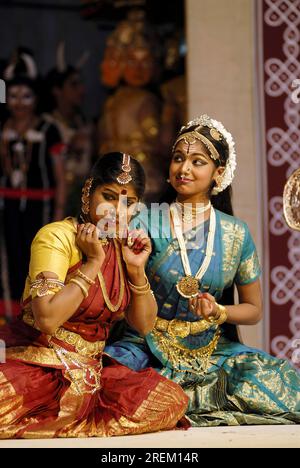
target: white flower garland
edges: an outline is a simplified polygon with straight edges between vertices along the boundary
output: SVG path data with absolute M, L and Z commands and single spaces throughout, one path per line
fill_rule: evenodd
M 220 182 L 217 187 L 212 190 L 212 195 L 216 195 L 221 192 L 225 190 L 232 182 L 234 177 L 234 173 L 237 165 L 236 158 L 235 143 L 231 134 L 225 128 L 222 123 L 210 118 L 208 115 L 204 114 L 199 117 L 187 123 L 187 125 L 181 128 L 180 133 L 185 130 L 193 126 L 201 127 L 205 126 L 216 129 L 223 137 L 226 141 L 228 145 L 229 151 L 229 155 L 228 159 L 226 163 L 225 170 L 220 178 Z

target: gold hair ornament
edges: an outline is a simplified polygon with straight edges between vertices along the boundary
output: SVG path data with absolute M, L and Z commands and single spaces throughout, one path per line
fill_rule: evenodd
M 82 195 L 81 199 L 82 203 L 82 211 L 86 216 L 89 212 L 89 208 L 90 208 L 89 204 L 90 200 L 90 192 L 94 178 L 93 180 L 93 177 L 91 177 L 87 179 L 83 187 L 82 191 Z
M 208 150 L 212 159 L 217 160 L 221 159 L 220 158 L 219 154 L 212 143 L 203 135 L 197 132 L 199 131 L 195 130 L 194 131 L 182 134 L 177 139 L 174 146 L 174 149 L 179 142 L 183 140 L 187 145 L 191 145 L 195 143 L 196 143 L 197 140 L 201 141 L 206 147 Z
M 117 178 L 117 182 L 122 185 L 125 185 L 131 182 L 132 181 L 132 177 L 130 174 L 131 170 L 130 161 L 130 155 L 124 153 L 123 156 L 122 167 L 122 171 L 118 177 Z
M 219 176 L 218 185 L 213 188 L 212 195 L 216 195 L 226 189 L 232 182 L 234 177 L 234 173 L 237 165 L 236 160 L 235 144 L 231 134 L 226 130 L 222 123 L 216 120 L 211 119 L 208 115 L 204 114 L 199 117 L 187 123 L 187 125 L 182 127 L 179 133 L 179 137 L 177 139 L 173 148 L 173 152 L 179 140 L 186 138 L 189 145 L 194 137 L 194 142 L 198 140 L 202 141 L 208 149 L 211 156 L 214 160 L 220 159 L 219 155 L 213 144 L 205 137 L 199 133 L 202 127 L 208 127 L 210 130 L 210 134 L 215 141 L 225 140 L 229 149 L 229 156 L 225 166 L 225 169 L 221 176 Z M 193 131 L 182 134 L 183 132 L 188 130 L 193 127 L 197 127 Z M 215 148 L 213 151 L 211 147 Z

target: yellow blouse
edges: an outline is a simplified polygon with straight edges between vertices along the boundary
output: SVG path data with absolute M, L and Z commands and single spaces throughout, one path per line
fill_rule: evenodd
M 32 300 L 37 294 L 36 288 L 30 292 L 31 283 L 36 280 L 39 274 L 46 271 L 55 273 L 61 282 L 65 283 L 68 270 L 77 264 L 82 258 L 82 253 L 77 246 L 75 240 L 77 229 L 77 222 L 75 218 L 67 217 L 64 220 L 47 224 L 38 231 L 31 245 L 31 253 L 28 276 L 27 276 L 23 293 L 22 300 L 25 301 L 31 296 Z M 52 289 L 48 294 L 54 294 L 61 288 L 57 287 L 56 289 Z

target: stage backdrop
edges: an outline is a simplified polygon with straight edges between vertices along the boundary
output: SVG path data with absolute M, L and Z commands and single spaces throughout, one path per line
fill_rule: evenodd
M 233 185 L 233 203 L 235 215 L 247 222 L 255 241 L 262 264 L 265 250 L 263 243 L 262 228 L 263 224 L 261 207 L 263 198 L 261 191 L 263 185 L 260 180 L 261 172 L 261 157 L 257 156 L 265 153 L 257 151 L 256 136 L 257 119 L 254 118 L 254 105 L 257 96 L 255 84 L 257 75 L 254 69 L 256 27 L 255 14 L 255 0 L 187 0 L 187 27 L 188 49 L 187 63 L 188 67 L 188 87 L 189 117 L 194 118 L 203 112 L 223 122 L 236 140 L 237 160 L 238 164 Z M 241 327 L 243 341 L 248 345 L 258 348 L 265 348 L 267 341 L 263 340 L 264 321 L 254 326 L 245 326 Z M 266 303 L 265 317 L 268 317 L 268 307 Z
M 290 359 L 296 367 L 300 367 L 300 232 L 291 231 L 283 220 L 282 197 L 283 189 L 288 176 L 300 166 L 300 104 L 293 102 L 293 81 L 300 78 L 300 0 L 258 0 L 258 29 L 261 33 L 257 46 L 261 48 L 262 90 L 262 109 L 264 116 L 263 122 L 266 153 L 266 180 L 267 184 L 265 193 L 268 223 L 265 233 L 268 250 L 268 265 L 264 265 L 269 284 L 269 339 L 270 351 L 276 356 Z
M 245 343 L 266 350 L 279 357 L 287 357 L 296 366 L 300 366 L 300 234 L 289 230 L 283 219 L 282 204 L 282 193 L 287 178 L 300 164 L 300 105 L 292 102 L 293 81 L 300 78 L 299 48 L 300 44 L 300 0 L 213 0 L 187 0 L 188 74 L 189 114 L 191 118 L 205 112 L 223 121 L 233 134 L 236 141 L 238 160 L 238 166 L 233 186 L 234 190 L 233 202 L 236 215 L 247 222 L 257 245 L 263 269 L 264 321 L 253 327 L 242 327 L 242 336 Z

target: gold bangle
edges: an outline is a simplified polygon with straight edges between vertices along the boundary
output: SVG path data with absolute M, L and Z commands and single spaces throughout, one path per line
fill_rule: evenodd
M 217 322 L 220 318 L 222 314 L 222 312 L 220 304 L 216 303 L 217 309 L 217 316 L 216 314 L 215 319 Z
M 137 295 L 144 295 L 148 293 L 148 292 L 151 291 L 151 288 L 149 283 L 147 286 L 148 287 L 143 290 L 136 289 L 133 285 L 132 287 L 129 283 L 129 287 L 132 292 Z
M 137 296 L 142 296 L 147 295 L 150 291 L 151 293 L 151 289 L 149 289 L 147 290 L 142 292 L 138 291 L 140 292 L 132 290 L 133 294 Z
M 142 291 L 145 290 L 145 289 L 150 287 L 150 284 L 148 279 L 146 275 L 144 277 L 146 280 L 146 284 L 142 286 L 138 286 L 132 283 L 128 280 L 128 283 L 130 288 L 134 288 L 134 289 Z
M 86 288 L 80 281 L 75 279 L 76 278 L 72 278 L 69 282 L 69 283 L 73 283 L 79 286 L 85 298 L 89 297 L 88 296 L 88 292 Z
M 78 269 L 75 276 L 78 276 L 84 280 L 90 285 L 94 285 L 95 283 L 95 281 L 90 278 L 83 273 L 80 269 Z
M 217 323 L 218 325 L 222 325 L 223 323 L 227 321 L 228 315 L 228 313 L 226 307 L 220 304 L 218 304 L 218 307 L 221 312 L 219 318 L 218 316 Z
M 216 303 L 217 308 L 218 306 L 218 311 L 219 313 L 217 317 L 209 317 L 206 321 L 212 325 L 220 325 L 226 322 L 228 316 L 226 307 L 223 306 L 223 305 Z

